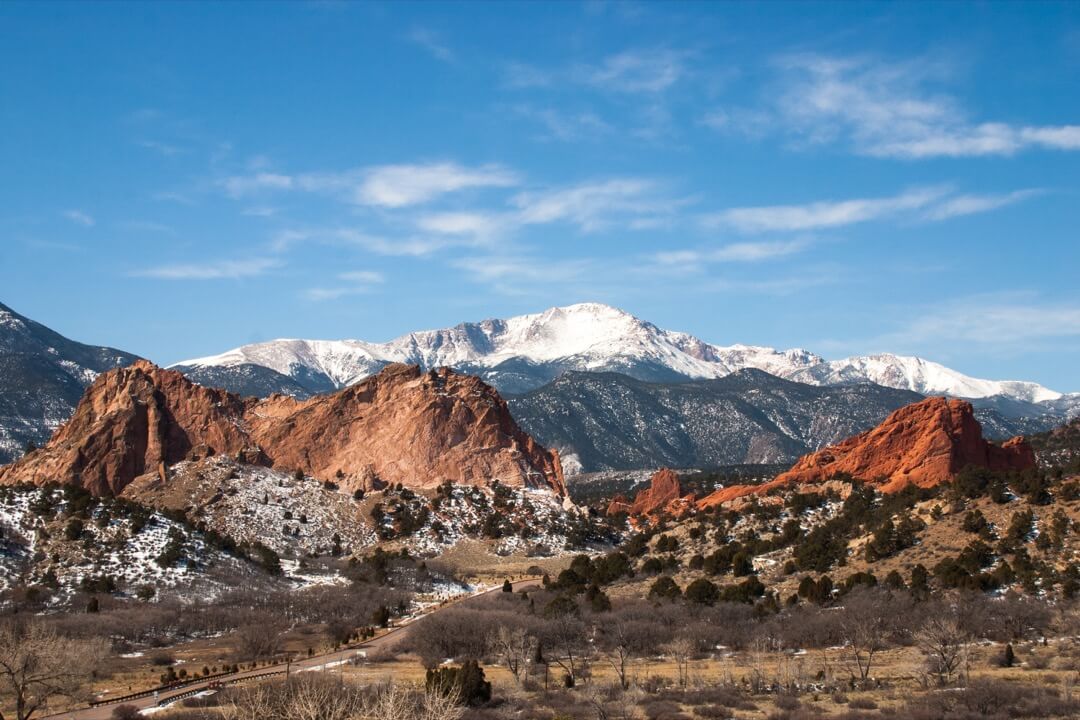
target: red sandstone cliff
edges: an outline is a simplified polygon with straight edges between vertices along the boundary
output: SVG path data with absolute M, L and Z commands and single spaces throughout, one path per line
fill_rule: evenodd
M 483 484 L 492 479 L 518 486 L 548 487 L 565 496 L 566 490 L 558 454 L 543 448 L 516 425 L 499 393 L 477 378 L 442 369 L 423 373 L 415 366 L 394 365 L 350 388 L 301 402 L 281 395 L 259 401 L 196 385 L 180 374 L 141 360 L 130 367 L 103 373 L 88 389 L 72 417 L 43 448 L 0 470 L 0 484 L 58 482 L 80 484 L 96 494 L 119 494 L 135 477 L 150 472 L 163 472 L 166 467 L 183 459 L 223 453 L 241 456 L 246 461 L 302 472 L 324 480 L 334 480 L 347 488 L 368 487 L 378 481 L 418 488 L 432 487 L 444 482 Z
M 820 483 L 837 474 L 846 473 L 857 479 L 874 483 L 881 492 L 893 492 L 911 484 L 926 488 L 950 480 L 964 467 L 971 465 L 997 470 L 1020 470 L 1036 466 L 1033 450 L 1023 438 L 1014 438 L 999 446 L 985 440 L 970 403 L 961 400 L 933 397 L 898 409 L 875 428 L 830 447 L 803 457 L 789 470 L 765 485 L 728 487 L 717 491 L 699 501 L 699 506 L 717 505 L 746 495 L 765 492 L 777 486 L 793 484 Z
M 672 470 L 665 468 L 654 473 L 650 480 L 650 485 L 637 493 L 632 503 L 621 497 L 614 498 L 607 510 L 608 515 L 623 512 L 635 517 L 654 515 L 667 511 L 674 515 L 686 509 L 684 506 L 692 502 L 692 495 L 685 497 L 677 474 Z

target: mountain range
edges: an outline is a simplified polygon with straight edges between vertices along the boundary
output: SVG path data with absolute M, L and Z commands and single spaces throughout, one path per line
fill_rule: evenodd
M 513 413 L 538 441 L 563 452 L 571 472 L 671 465 L 682 467 L 764 461 L 787 462 L 849 434 L 867 429 L 897 407 L 928 394 L 946 394 L 970 399 L 990 438 L 1045 431 L 1080 413 L 1080 394 L 1065 395 L 1032 382 L 980 380 L 920 358 L 882 354 L 831 361 L 802 349 L 783 350 L 747 345 L 716 346 L 681 332 L 665 330 L 608 305 L 585 303 L 512 318 L 461 324 L 448 329 L 412 333 L 389 342 L 280 340 L 243 346 L 216 356 L 188 360 L 171 366 L 203 386 L 221 388 L 246 396 L 266 397 L 277 392 L 301 400 L 352 386 L 392 363 L 416 364 L 425 370 L 443 366 L 478 376 L 507 396 Z M 86 386 L 102 371 L 136 361 L 135 354 L 73 342 L 0 304 L 0 464 L 17 458 L 29 442 L 40 446 L 72 412 Z
M 685 333 L 665 330 L 614 307 L 595 303 L 583 303 L 516 317 L 461 324 L 449 329 L 414 332 L 383 344 L 350 339 L 333 341 L 286 339 L 242 346 L 218 355 L 188 360 L 172 365 L 199 382 L 259 395 L 277 391 L 289 394 L 319 393 L 349 385 L 391 363 L 417 364 L 424 368 L 447 366 L 479 376 L 504 393 L 519 394 L 533 390 L 570 371 L 617 372 L 649 383 L 721 378 L 741 369 L 757 369 L 782 378 L 818 386 L 868 382 L 927 395 L 936 394 L 968 398 L 999 398 L 1045 406 L 1048 411 L 1080 404 L 1080 392 L 1069 396 L 1032 382 L 976 379 L 922 358 L 883 354 L 860 356 L 831 361 L 804 349 L 783 350 L 747 345 L 716 346 Z
M 507 397 L 511 412 L 523 429 L 546 446 L 559 450 L 566 473 L 663 467 L 704 468 L 745 464 L 790 464 L 799 457 L 872 427 L 898 408 L 923 400 L 921 393 L 864 382 L 822 387 L 786 380 L 756 369 L 741 369 L 722 378 L 671 383 L 648 383 L 617 373 L 570 372 L 527 394 Z M 990 407 L 975 411 L 990 438 L 1005 438 L 1045 429 L 1038 421 L 1011 419 Z

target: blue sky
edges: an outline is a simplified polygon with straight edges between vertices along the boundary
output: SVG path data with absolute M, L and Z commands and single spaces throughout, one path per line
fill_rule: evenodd
M 406 332 L 595 299 L 713 342 L 806 347 L 831 358 L 877 351 L 919 354 L 982 377 L 1031 379 L 1063 391 L 1080 390 L 1080 4 L 830 4 L 363 4 L 319 3 L 0 4 L 0 301 L 78 340 L 113 345 L 168 363 L 274 337 L 389 339 Z

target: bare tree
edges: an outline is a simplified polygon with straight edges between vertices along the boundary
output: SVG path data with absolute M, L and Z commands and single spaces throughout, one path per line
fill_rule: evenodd
M 573 613 L 559 613 L 546 622 L 544 628 L 544 647 L 550 650 L 550 659 L 562 668 L 565 674 L 565 682 L 568 687 L 574 687 L 582 677 L 588 664 L 589 645 L 587 641 L 585 624 Z
M 886 593 L 870 590 L 851 592 L 845 600 L 839 624 L 839 629 L 849 656 L 854 664 L 860 682 L 865 683 L 869 677 L 875 655 L 885 647 L 885 641 L 888 635 L 892 616 L 892 610 Z
M 524 627 L 507 625 L 500 625 L 493 641 L 493 648 L 496 654 L 506 666 L 520 684 L 527 663 L 535 648 L 535 640 Z
M 257 660 L 273 656 L 281 652 L 282 643 L 280 627 L 267 623 L 251 623 L 239 627 L 233 634 L 236 652 L 239 658 L 245 660 Z
M 676 662 L 678 674 L 678 682 L 681 687 L 686 687 L 689 681 L 689 662 L 693 655 L 696 649 L 695 643 L 690 639 L 686 637 L 678 637 L 663 646 L 664 651 L 671 655 Z
M 916 642 L 926 657 L 929 671 L 937 676 L 939 685 L 946 685 L 951 683 L 955 674 L 960 668 L 965 660 L 966 642 L 968 638 L 955 614 L 945 613 L 935 613 L 930 615 L 922 627 L 915 635 Z
M 0 627 L 0 687 L 5 695 L 12 698 L 15 708 L 15 720 L 28 720 L 34 713 L 43 708 L 51 697 L 77 698 L 100 661 L 107 653 L 105 642 L 98 640 L 76 640 L 57 635 L 55 631 L 38 623 L 20 625 L 8 623 Z

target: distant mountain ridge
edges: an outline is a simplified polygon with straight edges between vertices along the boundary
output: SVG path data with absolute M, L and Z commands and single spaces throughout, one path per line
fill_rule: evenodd
M 547 447 L 558 449 L 567 473 L 664 467 L 713 467 L 742 464 L 791 464 L 799 457 L 875 426 L 894 410 L 925 399 L 920 393 L 864 383 L 830 386 L 816 386 L 789 381 L 756 369 L 743 369 L 722 378 L 675 383 L 647 383 L 616 373 L 569 373 L 533 392 L 507 398 L 512 414 L 523 429 Z M 991 408 L 977 412 L 996 437 L 1009 437 L 1027 431 L 1027 424 L 1004 417 Z M 1053 423 L 1034 426 L 1041 431 Z
M 17 313 L 6 305 L 0 304 L 0 465 L 18 457 L 29 443 L 43 445 L 55 429 L 69 418 L 87 386 L 101 373 L 115 367 L 131 365 L 139 356 L 112 348 L 88 345 L 71 340 L 36 322 Z
M 480 376 L 506 394 L 530 392 L 569 371 L 618 372 L 646 382 L 669 382 L 720 378 L 742 369 L 758 369 L 781 378 L 821 386 L 868 382 L 927 395 L 940 394 L 969 398 L 999 397 L 1046 406 L 1047 411 L 1064 414 L 1080 412 L 1080 392 L 1068 396 L 1032 382 L 977 379 L 922 358 L 879 354 L 829 361 L 803 348 L 785 350 L 745 345 L 717 346 L 688 334 L 665 330 L 614 307 L 595 303 L 583 303 L 515 317 L 460 324 L 452 328 L 411 333 L 386 343 L 359 341 L 278 340 L 239 347 L 216 356 L 193 359 L 172 365 L 199 382 L 257 395 L 279 392 L 300 396 L 324 392 L 352 384 L 392 362 L 411 363 L 426 368 L 445 366 Z

